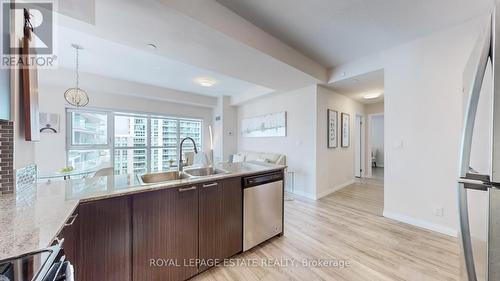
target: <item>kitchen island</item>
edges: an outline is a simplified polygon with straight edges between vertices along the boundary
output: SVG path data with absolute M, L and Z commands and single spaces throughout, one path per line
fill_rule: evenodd
M 64 246 L 67 255 L 75 264 L 77 271 L 77 280 L 184 280 L 208 268 L 220 259 L 229 257 L 242 251 L 242 177 L 282 171 L 286 167 L 260 163 L 225 163 L 215 167 L 227 172 L 204 177 L 186 178 L 162 183 L 142 185 L 137 176 L 129 175 L 104 177 L 47 183 L 43 183 L 17 194 L 0 197 L 0 223 L 4 226 L 0 230 L 0 260 L 45 248 L 58 239 L 65 239 Z M 155 261 L 170 262 L 171 266 L 154 264 Z

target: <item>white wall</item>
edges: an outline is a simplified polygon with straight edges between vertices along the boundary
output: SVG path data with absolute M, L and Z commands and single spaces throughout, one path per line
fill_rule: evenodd
M 203 120 L 203 145 L 204 151 L 208 152 L 210 144 L 208 126 L 212 124 L 212 119 L 213 111 L 211 108 L 188 105 L 135 97 L 118 95 L 113 93 L 100 92 L 92 90 L 88 92 L 90 99 L 89 108 L 96 108 L 136 112 L 153 113 L 171 116 L 199 118 Z M 50 173 L 58 170 L 66 165 L 66 125 L 65 112 L 67 104 L 64 99 L 63 94 L 66 88 L 59 85 L 48 85 L 44 83 L 44 75 L 41 71 L 39 90 L 40 112 L 51 113 L 59 113 L 61 122 L 61 133 L 57 134 L 41 134 L 41 141 L 36 144 L 35 158 L 41 173 Z M 107 83 L 112 84 L 114 80 L 108 79 Z
M 213 122 L 214 126 L 213 130 L 214 132 L 214 157 L 215 163 L 228 161 L 230 155 L 237 153 L 237 108 L 231 105 L 231 98 L 228 96 L 222 96 L 218 98 L 216 109 L 214 109 L 214 118 Z
M 314 199 L 318 199 L 354 182 L 354 155 L 355 151 L 354 132 L 355 114 L 365 114 L 363 105 L 353 100 L 321 86 L 314 85 L 305 88 L 290 92 L 263 97 L 238 107 L 238 125 L 243 118 L 252 117 L 275 112 L 287 111 L 287 136 L 272 138 L 244 138 L 238 131 L 238 151 L 254 151 L 286 154 L 288 169 L 295 173 L 294 193 Z M 351 145 L 347 148 L 340 148 L 340 140 L 338 148 L 331 149 L 327 148 L 327 109 L 332 109 L 339 112 L 339 119 L 342 112 L 350 114 L 351 130 Z
M 385 90 L 385 117 L 386 141 L 385 194 L 384 213 L 408 218 L 416 224 L 456 236 L 457 226 L 456 186 L 460 137 L 462 121 L 462 75 L 466 62 L 478 33 L 477 25 L 466 25 L 433 35 L 424 39 L 405 45 L 391 51 L 387 56 Z M 435 216 L 435 208 L 444 208 L 444 213 L 442 217 Z M 398 147 L 398 142 L 402 142 L 402 147 Z
M 333 192 L 354 182 L 354 176 L 355 138 L 355 127 L 354 123 L 356 114 L 364 115 L 364 109 L 363 105 L 347 97 L 334 92 L 324 87 L 318 86 L 317 95 L 317 137 L 316 149 L 317 157 L 316 165 L 317 169 L 317 175 L 316 198 L 320 198 Z M 342 112 L 350 114 L 350 146 L 347 148 L 342 148 L 339 140 L 337 148 L 327 148 L 327 109 L 332 109 L 337 111 L 339 120 L 338 129 L 340 133 L 340 116 Z
M 462 111 L 462 75 L 469 55 L 481 29 L 488 19 L 481 18 L 450 29 L 435 33 L 426 37 L 340 67 L 332 71 L 331 81 L 339 80 L 344 72 L 344 79 L 358 73 L 383 68 L 385 72 L 385 178 L 384 215 L 396 219 L 452 235 L 457 235 L 457 225 L 456 185 L 460 137 L 463 116 Z M 435 208 L 444 208 L 443 216 L 435 216 Z
M 384 167 L 384 115 L 376 115 L 372 116 L 369 122 L 370 126 L 369 130 L 370 130 L 369 142 L 370 144 L 370 151 L 376 151 L 376 163 L 378 167 Z
M 364 107 L 365 113 L 366 115 L 375 114 L 383 114 L 384 110 L 384 102 L 379 102 L 377 103 L 365 104 Z
M 253 138 L 243 138 L 238 130 L 238 151 L 245 151 L 269 152 L 285 154 L 287 158 L 288 169 L 295 172 L 295 192 L 311 198 L 315 198 L 316 176 L 316 154 L 315 150 L 316 144 L 316 85 L 285 93 L 267 96 L 238 107 L 238 128 L 242 119 L 261 115 L 283 111 L 287 111 L 287 137 Z

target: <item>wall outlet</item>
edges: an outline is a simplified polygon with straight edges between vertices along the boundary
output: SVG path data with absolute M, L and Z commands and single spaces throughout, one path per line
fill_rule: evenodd
M 436 207 L 438 208 L 435 208 L 434 213 L 435 216 L 439 217 L 443 217 L 444 215 L 444 208 L 440 207 Z

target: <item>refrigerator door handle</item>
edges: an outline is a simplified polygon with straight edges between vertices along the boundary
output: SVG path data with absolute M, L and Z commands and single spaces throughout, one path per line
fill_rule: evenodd
M 475 120 L 481 89 L 488 61 L 490 57 L 491 43 L 491 25 L 489 25 L 482 35 L 481 39 L 477 42 L 477 46 L 480 51 L 478 63 L 474 67 L 475 73 L 470 90 L 468 106 L 466 112 L 464 126 L 462 134 L 460 160 L 460 178 L 466 178 L 468 172 L 470 172 L 470 157 L 472 146 L 472 139 Z M 461 237 L 460 241 L 463 253 L 467 276 L 469 281 L 477 281 L 476 268 L 475 270 L 469 221 L 467 199 L 467 190 L 464 183 L 459 182 L 457 190 L 458 196 L 458 204 L 459 222 Z
M 467 194 L 467 190 L 463 183 L 458 183 L 458 192 L 459 216 L 461 236 L 461 243 L 464 259 L 467 276 L 469 281 L 477 281 L 477 277 L 475 269 L 470 231 L 468 212 Z

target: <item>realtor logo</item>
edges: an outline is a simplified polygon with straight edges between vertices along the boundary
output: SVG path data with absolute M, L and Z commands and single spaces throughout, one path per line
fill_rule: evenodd
M 2 3 L 2 56 L 1 67 L 26 67 L 26 65 L 20 65 L 19 60 L 26 28 L 31 30 L 28 53 L 30 62 L 29 66 L 44 67 L 52 67 L 56 58 L 54 54 L 54 5 L 53 1 L 32 1 L 28 2 L 18 1 L 12 2 L 8 1 Z

